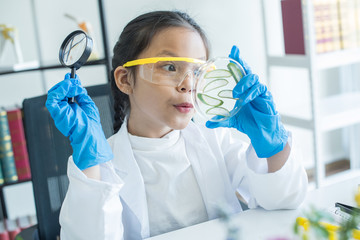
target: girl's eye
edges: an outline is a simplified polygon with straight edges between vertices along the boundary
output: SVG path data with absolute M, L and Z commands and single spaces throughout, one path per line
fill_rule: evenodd
M 166 64 L 168 65 L 164 65 L 163 68 L 164 70 L 169 71 L 176 71 L 176 69 L 175 65 L 171 64 Z

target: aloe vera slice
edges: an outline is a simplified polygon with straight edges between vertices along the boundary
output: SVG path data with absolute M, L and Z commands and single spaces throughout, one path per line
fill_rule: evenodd
M 205 74 L 204 78 L 226 78 L 232 76 L 232 75 L 228 70 L 224 69 L 217 69 L 210 71 Z
M 200 101 L 209 106 L 212 106 L 217 107 L 222 105 L 223 103 L 223 101 L 219 99 L 215 98 L 205 94 L 199 93 L 197 95 L 200 100 Z
M 232 90 L 223 90 L 219 92 L 218 95 L 220 98 L 225 98 L 234 99 L 232 94 Z
M 243 76 L 244 76 L 242 72 L 237 65 L 231 62 L 227 65 L 227 66 L 232 76 L 236 82 L 237 84 Z
M 229 83 L 226 79 L 216 79 L 209 82 L 203 89 L 203 93 L 208 92 L 215 89 L 225 86 Z
M 226 109 L 222 107 L 215 107 L 208 109 L 206 112 L 206 114 L 211 115 L 216 115 L 225 117 L 229 117 L 230 116 L 230 112 Z

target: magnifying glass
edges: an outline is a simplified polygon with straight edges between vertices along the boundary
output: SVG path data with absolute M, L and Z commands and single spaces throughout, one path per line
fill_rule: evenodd
M 81 66 L 85 64 L 90 55 L 92 51 L 93 43 L 92 39 L 84 32 L 80 30 L 76 30 L 68 35 L 63 42 L 60 48 L 59 55 L 59 61 L 63 66 L 71 68 L 71 78 L 75 78 L 76 70 L 78 70 Z M 74 102 L 74 98 L 70 98 L 68 102 Z

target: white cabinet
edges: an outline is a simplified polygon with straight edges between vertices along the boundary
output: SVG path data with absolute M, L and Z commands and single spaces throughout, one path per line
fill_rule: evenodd
M 305 85 L 309 94 L 304 94 L 304 99 L 293 104 L 279 109 L 283 122 L 287 125 L 311 131 L 313 164 L 306 167 L 313 167 L 315 172 L 315 180 L 314 185 L 318 187 L 326 185 L 345 177 L 350 177 L 354 175 L 360 175 L 360 134 L 359 130 L 360 116 L 360 92 L 358 88 L 359 72 L 355 70 L 360 61 L 360 49 L 351 49 L 319 54 L 316 53 L 316 45 L 314 19 L 314 9 L 312 0 L 302 0 L 302 11 L 305 47 L 305 55 L 285 55 L 283 49 L 279 50 L 279 45 L 283 48 L 282 34 L 276 34 L 282 31 L 280 0 L 261 0 L 262 7 L 267 68 L 268 84 L 271 90 L 278 79 L 279 73 L 275 78 L 273 69 L 282 69 L 289 72 L 301 69 L 305 72 L 305 78 L 301 78 L 294 74 L 291 78 L 300 78 L 295 81 L 308 81 Z M 325 163 L 329 162 L 324 153 L 323 142 L 328 140 L 326 134 L 332 131 L 342 131 L 341 136 L 345 141 L 347 156 L 350 160 L 350 169 L 330 177 L 325 177 Z M 340 89 L 336 93 L 325 96 L 321 93 L 324 88 L 329 88 L 330 82 L 323 79 L 327 72 L 337 73 L 331 77 L 337 81 L 337 86 L 332 87 Z M 281 91 L 292 91 L 295 96 L 300 89 L 289 89 L 285 88 Z M 287 99 L 276 99 L 282 101 L 292 100 L 291 92 L 287 92 Z M 331 161 L 335 161 L 337 156 L 333 155 Z M 300 151 L 307 151 L 307 149 L 300 149 Z M 275 47 L 270 44 L 275 42 Z

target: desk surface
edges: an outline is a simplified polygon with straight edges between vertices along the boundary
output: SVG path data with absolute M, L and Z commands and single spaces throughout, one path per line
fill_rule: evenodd
M 309 191 L 305 200 L 301 206 L 295 210 L 287 210 L 267 211 L 263 209 L 255 209 L 242 212 L 234 216 L 233 221 L 236 225 L 240 227 L 241 235 L 242 239 L 250 239 L 269 240 L 278 237 L 293 237 L 292 229 L 296 218 L 302 215 L 302 212 L 308 210 L 309 206 L 312 205 L 324 209 L 334 207 L 335 202 L 341 202 L 350 205 L 355 205 L 354 196 L 360 183 L 360 177 L 337 183 L 333 185 L 314 190 Z M 224 225 L 218 220 L 213 220 L 199 224 L 150 238 L 147 240 L 181 240 L 185 239 L 189 240 L 202 239 L 213 240 L 226 239 L 226 233 Z

